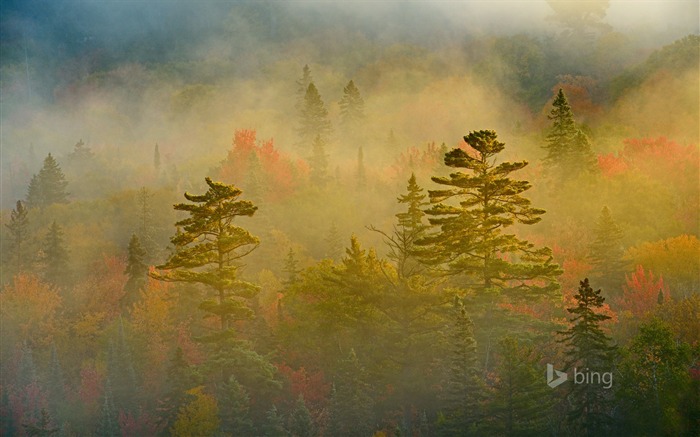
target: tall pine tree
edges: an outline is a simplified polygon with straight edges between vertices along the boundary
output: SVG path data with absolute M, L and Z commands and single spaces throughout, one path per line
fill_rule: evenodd
M 125 294 L 122 300 L 122 308 L 129 308 L 138 298 L 138 292 L 145 286 L 148 273 L 148 267 L 144 261 L 146 253 L 142 246 L 140 241 L 136 234 L 132 234 L 128 247 L 127 260 L 127 265 L 124 273 L 129 277 L 124 287 Z
M 22 201 L 18 200 L 15 209 L 11 212 L 10 223 L 5 225 L 8 229 L 10 233 L 10 259 L 15 272 L 20 272 L 28 268 L 31 263 L 29 253 L 29 229 L 28 210 Z
M 359 127 L 365 117 L 364 108 L 364 101 L 358 89 L 352 80 L 343 88 L 343 96 L 339 103 L 341 119 L 341 124 L 344 128 L 353 130 Z
M 308 85 L 300 111 L 299 116 L 299 126 L 297 130 L 299 137 L 299 145 L 308 149 L 312 146 L 314 140 L 318 135 L 326 142 L 332 132 L 332 127 L 328 117 L 328 112 L 315 85 L 314 86 L 313 82 Z
M 374 426 L 373 419 L 372 398 L 370 392 L 370 388 L 366 382 L 366 375 L 364 367 L 360 363 L 353 349 L 341 363 L 331 396 L 329 426 L 330 435 L 343 437 L 348 436 L 371 435 Z
M 608 295 L 619 295 L 624 281 L 624 263 L 623 259 L 624 247 L 622 244 L 623 232 L 614 220 L 607 206 L 604 206 L 596 223 L 594 229 L 594 239 L 590 246 L 590 261 L 594 268 L 593 272 L 595 276 L 599 281 L 603 291 L 608 293 Z
M 310 180 L 313 185 L 320 188 L 324 188 L 330 179 L 328 171 L 328 156 L 325 151 L 325 142 L 320 135 L 317 135 L 313 143 L 313 153 L 309 161 L 310 171 Z
M 611 344 L 611 340 L 603 331 L 600 324 L 611 317 L 599 312 L 605 300 L 601 295 L 601 289 L 594 291 L 587 278 L 582 281 L 575 297 L 577 306 L 566 309 L 573 317 L 569 320 L 572 324 L 569 329 L 559 333 L 564 336 L 560 341 L 565 344 L 567 359 L 565 370 L 576 368 L 581 372 L 612 372 L 613 361 L 615 349 Z M 610 434 L 611 410 L 612 392 L 602 384 L 585 383 L 583 384 L 572 384 L 568 397 L 571 408 L 568 414 L 569 423 L 578 435 L 589 437 Z
M 65 246 L 62 229 L 57 224 L 54 220 L 47 234 L 43 247 L 43 255 L 41 260 L 43 269 L 43 275 L 45 280 L 53 284 L 60 285 L 64 285 L 70 275 L 68 268 L 68 251 Z
M 45 207 L 57 203 L 68 203 L 66 188 L 68 184 L 62 170 L 53 156 L 49 153 L 45 159 L 42 167 L 38 174 L 35 174 L 30 181 L 27 197 L 27 203 L 29 207 Z

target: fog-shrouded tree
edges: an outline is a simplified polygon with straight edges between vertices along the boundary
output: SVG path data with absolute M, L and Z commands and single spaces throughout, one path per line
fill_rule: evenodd
M 314 437 L 318 434 L 310 413 L 306 405 L 303 395 L 300 394 L 295 403 L 294 408 L 289 415 L 288 424 L 289 434 L 294 437 Z
M 373 419 L 372 398 L 369 386 L 366 381 L 366 371 L 359 361 L 353 349 L 348 356 L 341 361 L 339 371 L 333 387 L 330 402 L 330 415 L 328 427 L 331 435 L 338 436 L 371 435 L 373 427 Z
M 573 112 L 562 89 L 559 90 L 553 102 L 553 107 L 548 117 L 553 122 L 546 139 L 546 143 L 543 147 L 546 152 L 544 164 L 554 176 L 561 179 L 571 177 L 581 173 L 594 171 L 597 162 L 588 137 L 575 122 Z
M 360 126 L 360 125 L 365 118 L 364 105 L 364 101 L 358 89 L 352 80 L 343 88 L 343 96 L 339 103 L 340 108 L 341 124 L 345 129 L 355 129 Z
M 603 290 L 609 295 L 619 295 L 624 281 L 625 267 L 623 258 L 624 254 L 624 247 L 622 243 L 623 233 L 621 229 L 613 218 L 608 207 L 604 205 L 594 228 L 594 238 L 589 247 L 590 253 L 589 258 L 594 268 L 593 271 Z
M 285 273 L 286 277 L 284 281 L 284 285 L 289 286 L 293 285 L 297 282 L 299 278 L 299 274 L 301 271 L 298 267 L 298 261 L 296 258 L 294 248 L 290 248 L 284 261 L 283 272 Z
M 587 278 L 580 282 L 580 286 L 575 296 L 576 306 L 566 309 L 572 316 L 570 329 L 558 333 L 563 336 L 560 341 L 565 345 L 567 358 L 566 371 L 576 368 L 583 372 L 596 372 L 600 374 L 613 371 L 615 348 L 610 337 L 604 332 L 601 323 L 612 318 L 599 312 L 605 300 L 600 289 L 594 291 Z M 568 415 L 568 421 L 572 429 L 579 435 L 590 436 L 605 435 L 610 433 L 612 418 L 612 391 L 603 384 L 589 383 L 585 384 L 571 384 L 567 398 L 570 404 Z
M 299 146 L 308 150 L 312 145 L 315 138 L 319 136 L 327 142 L 332 132 L 332 126 L 328 116 L 328 111 L 325 106 L 320 94 L 313 82 L 308 85 L 299 113 L 299 123 L 297 131 L 299 138 Z
M 26 269 L 31 263 L 31 258 L 29 255 L 29 243 L 30 235 L 28 214 L 28 210 L 23 201 L 17 200 L 15 208 L 11 211 L 10 218 L 10 222 L 5 225 L 8 229 L 10 235 L 9 242 L 9 256 L 11 265 L 15 272 L 18 273 Z
M 329 167 L 328 156 L 325 150 L 326 144 L 320 134 L 316 136 L 313 142 L 312 151 L 312 155 L 309 161 L 310 173 L 309 177 L 312 184 L 317 187 L 322 188 L 326 186 L 330 179 L 328 168 Z
M 33 175 L 28 188 L 27 199 L 27 203 L 29 207 L 37 207 L 42 208 L 57 203 L 68 203 L 68 194 L 66 190 L 68 183 L 63 172 L 54 157 L 49 153 L 45 159 L 42 167 L 38 174 Z
M 127 265 L 124 272 L 128 277 L 127 281 L 124 287 L 125 293 L 122 306 L 127 308 L 137 300 L 139 291 L 145 286 L 148 275 L 148 266 L 145 262 L 146 252 L 141 244 L 140 240 L 136 234 L 132 234 L 127 249 Z
M 309 86 L 313 81 L 313 79 L 310 68 L 307 63 L 302 69 L 302 76 L 296 81 L 297 89 L 296 91 L 297 101 L 296 105 L 297 109 L 301 109 L 303 105 L 305 96 Z
M 45 280 L 56 285 L 64 285 L 67 279 L 70 275 L 68 268 L 68 252 L 63 238 L 64 234 L 62 229 L 54 220 L 46 236 L 42 249 L 42 253 L 41 262 L 43 270 L 43 275 Z

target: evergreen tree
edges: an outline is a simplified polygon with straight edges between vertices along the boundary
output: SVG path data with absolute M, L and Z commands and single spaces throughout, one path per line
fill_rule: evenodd
M 553 295 L 559 288 L 555 277 L 562 273 L 558 266 L 552 262 L 552 251 L 547 247 L 535 248 L 533 244 L 514 235 L 505 233 L 506 229 L 516 224 L 532 225 L 540 221 L 545 211 L 531 206 L 530 200 L 520 195 L 531 187 L 529 182 L 510 179 L 509 174 L 525 167 L 528 162 L 506 162 L 496 165 L 495 158 L 504 148 L 505 144 L 497 141 L 495 131 L 484 130 L 472 132 L 464 138 L 472 150 L 453 149 L 445 155 L 445 164 L 450 167 L 469 170 L 470 174 L 456 171 L 445 177 L 432 177 L 433 182 L 452 188 L 429 191 L 430 202 L 435 205 L 427 210 L 430 224 L 440 230 L 416 242 L 427 248 L 421 251 L 424 262 L 436 265 L 444 265 L 446 273 L 464 278 L 462 287 L 473 291 L 478 299 L 495 302 L 498 298 L 519 299 Z M 445 201 L 457 201 L 460 203 L 449 203 Z
M 547 153 L 544 161 L 547 166 L 558 171 L 558 176 L 567 177 L 583 171 L 592 171 L 596 165 L 595 155 L 591 148 L 590 142 L 587 137 L 575 123 L 573 112 L 562 89 L 560 89 L 553 103 L 553 108 L 548 116 L 552 123 L 552 127 L 547 137 L 547 143 L 543 146 Z
M 63 231 L 54 220 L 44 242 L 42 262 L 43 266 L 43 275 L 45 280 L 56 285 L 64 285 L 69 274 L 68 269 L 68 253 L 63 238 Z
M 514 337 L 509 336 L 501 339 L 499 343 L 500 354 L 496 371 L 497 379 L 493 386 L 494 392 L 490 400 L 490 414 L 495 428 L 488 433 L 509 436 L 539 436 L 547 434 L 547 423 L 552 413 L 553 401 L 551 388 L 542 383 L 541 368 L 539 364 L 540 356 L 531 347 L 524 345 Z
M 284 282 L 284 285 L 289 286 L 295 284 L 298 280 L 298 275 L 301 271 L 298 267 L 298 262 L 295 256 L 294 249 L 290 248 L 284 264 L 283 271 L 287 277 Z
M 94 155 L 90 148 L 86 146 L 81 138 L 78 143 L 76 143 L 74 147 L 74 151 L 69 156 L 71 160 L 78 165 L 83 164 L 90 161 L 94 156 Z
M 265 437 L 288 437 L 288 433 L 284 426 L 284 419 L 279 413 L 275 405 L 274 404 L 266 414 L 265 421 L 262 428 L 262 435 Z
M 67 199 L 68 193 L 66 192 L 67 182 L 64 175 L 57 162 L 50 153 L 45 159 L 42 168 L 39 173 L 33 176 L 30 182 L 27 198 L 27 204 L 31 207 L 45 207 L 57 203 L 68 203 Z
M 365 118 L 364 107 L 364 101 L 359 91 L 352 80 L 343 88 L 343 96 L 339 103 L 340 107 L 341 123 L 346 129 L 356 129 Z
M 152 215 L 150 203 L 153 196 L 146 187 L 141 187 L 137 194 L 137 202 L 138 214 L 137 218 L 138 222 L 138 231 L 137 235 L 140 243 L 145 253 L 143 258 L 144 264 L 150 264 L 154 258 L 154 254 L 157 252 L 158 244 L 154 241 L 153 234 Z
M 15 209 L 11 212 L 10 223 L 6 224 L 10 234 L 10 247 L 13 266 L 16 272 L 21 272 L 30 266 L 30 259 L 28 255 L 29 235 L 29 228 L 28 211 L 23 202 L 18 200 Z
M 607 291 L 611 295 L 619 294 L 624 280 L 624 264 L 623 260 L 624 248 L 622 244 L 623 232 L 613 219 L 607 206 L 604 206 L 595 225 L 594 232 L 595 239 L 590 245 L 590 260 L 597 278 L 600 282 L 603 290 Z
M 28 423 L 22 425 L 27 436 L 52 436 L 60 434 L 60 428 L 53 425 L 53 421 L 50 415 L 46 410 L 42 408 L 40 414 L 38 421 L 35 423 Z
M 61 364 L 58 358 L 57 349 L 54 343 L 52 344 L 51 353 L 51 360 L 48 378 L 48 382 L 47 386 L 48 392 L 48 404 L 54 416 L 58 418 L 62 416 L 63 407 L 65 403 L 65 381 L 63 377 L 63 372 Z
M 330 404 L 330 421 L 329 425 L 330 435 L 342 437 L 351 436 L 370 435 L 373 429 L 373 404 L 369 386 L 366 382 L 366 374 L 357 357 L 354 350 L 351 350 L 349 356 L 341 362 L 338 374 L 332 392 Z
M 173 426 L 180 410 L 194 398 L 188 391 L 200 385 L 201 378 L 197 370 L 188 364 L 185 359 L 184 354 L 181 348 L 177 347 L 175 354 L 168 365 L 167 372 L 165 394 L 160 403 L 159 410 L 159 421 L 161 429 L 168 430 Z
M 326 247 L 326 252 L 324 257 L 337 261 L 339 260 L 341 256 L 343 251 L 343 247 L 342 238 L 338 229 L 335 222 L 331 222 L 331 226 L 325 239 Z
M 576 368 L 583 372 L 592 371 L 602 373 L 612 371 L 614 353 L 615 349 L 611 344 L 611 340 L 601 329 L 600 324 L 611 317 L 597 312 L 602 306 L 605 299 L 601 295 L 601 289 L 594 291 L 587 278 L 582 281 L 575 297 L 577 305 L 566 310 L 575 316 L 569 320 L 573 325 L 567 330 L 559 333 L 564 336 L 560 341 L 565 344 L 567 359 L 565 370 Z M 571 407 L 568 415 L 568 419 L 573 429 L 577 430 L 577 435 L 592 436 L 604 435 L 610 433 L 611 411 L 611 392 L 601 384 L 572 384 L 568 397 Z
M 124 287 L 126 293 L 122 300 L 122 308 L 129 308 L 138 298 L 138 292 L 145 286 L 148 273 L 148 266 L 144 263 L 145 251 L 141 245 L 140 241 L 136 234 L 132 234 L 128 247 L 127 264 L 124 274 L 128 275 L 128 279 Z
M 328 156 L 325 152 L 325 143 L 321 136 L 317 135 L 313 143 L 313 154 L 309 160 L 310 168 L 310 180 L 313 185 L 323 189 L 329 181 L 328 166 Z
M 328 112 L 315 85 L 314 86 L 313 82 L 308 85 L 300 112 L 298 133 L 300 138 L 299 145 L 307 147 L 312 145 L 315 138 L 319 135 L 325 141 L 327 141 L 332 131 L 331 123 L 328 119 Z
M 312 418 L 304 400 L 303 395 L 300 394 L 296 401 L 294 408 L 289 417 L 289 424 L 288 426 L 290 437 L 315 437 L 317 434 Z
M 155 144 L 154 153 L 153 164 L 156 171 L 160 169 L 161 164 L 161 160 L 158 143 Z
M 361 189 L 365 188 L 367 183 L 366 172 L 364 164 L 363 149 L 360 145 L 358 151 L 357 166 L 356 177 L 357 183 L 357 187 Z
M 108 375 L 109 379 L 113 385 L 111 397 L 111 402 L 120 410 L 128 411 L 132 412 L 136 410 L 139 392 L 137 384 L 137 379 L 131 352 L 130 348 L 127 343 L 126 335 L 122 319 L 120 317 L 118 332 L 116 341 L 111 341 L 108 350 Z
M 110 379 L 107 378 L 105 386 L 100 414 L 100 419 L 98 431 L 98 435 L 105 437 L 117 437 L 121 435 L 121 433 L 118 425 L 117 414 L 112 395 L 112 385 Z
M 442 430 L 451 435 L 480 435 L 484 432 L 479 430 L 482 413 L 480 407 L 483 395 L 483 387 L 480 379 L 477 361 L 476 342 L 473 331 L 473 323 L 467 313 L 461 300 L 455 295 L 454 304 L 454 321 L 448 336 L 449 354 L 446 360 L 446 371 L 443 396 L 443 404 L 446 421 L 442 424 Z
M 297 100 L 296 107 L 299 111 L 303 106 L 305 96 L 309 86 L 313 82 L 313 78 L 308 64 L 303 66 L 302 72 L 302 76 L 296 81 L 297 87 L 296 96 L 297 94 Z
M 242 436 L 255 435 L 252 421 L 249 414 L 250 404 L 250 400 L 246 391 L 238 382 L 235 377 L 230 376 L 228 381 L 219 386 L 218 395 L 219 414 L 221 421 L 221 429 L 228 435 L 240 435 Z

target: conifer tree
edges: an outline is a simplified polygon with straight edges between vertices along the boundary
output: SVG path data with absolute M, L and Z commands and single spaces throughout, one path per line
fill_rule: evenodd
M 122 307 L 127 308 L 137 300 L 139 291 L 145 286 L 148 273 L 148 267 L 144 261 L 146 253 L 141 244 L 139 239 L 136 234 L 132 234 L 128 247 L 127 261 L 127 265 L 124 273 L 129 277 L 124 287 L 126 293 L 123 299 Z
M 52 412 L 55 417 L 60 417 L 65 403 L 65 381 L 63 376 L 63 372 L 61 364 L 59 360 L 56 346 L 52 343 L 51 354 L 51 358 L 47 388 L 49 406 Z
M 50 414 L 43 407 L 40 412 L 38 420 L 34 423 L 26 423 L 22 425 L 27 436 L 52 436 L 59 435 L 61 429 L 53 424 L 53 420 Z
M 29 229 L 28 210 L 22 201 L 18 200 L 15 209 L 11 212 L 10 223 L 6 224 L 10 234 L 10 247 L 12 264 L 16 272 L 20 272 L 27 268 L 30 264 L 30 260 L 28 255 L 29 235 Z
M 543 147 L 547 153 L 544 162 L 550 168 L 555 169 L 560 177 L 567 177 L 582 171 L 592 171 L 596 165 L 595 156 L 592 150 L 589 139 L 575 123 L 573 112 L 562 89 L 560 89 L 553 103 L 553 108 L 548 116 L 552 123 L 552 127 L 547 137 L 547 142 Z
M 477 299 L 495 302 L 497 298 L 522 299 L 553 295 L 559 288 L 555 277 L 562 273 L 558 266 L 552 262 L 552 250 L 546 247 L 539 248 L 513 234 L 507 234 L 506 229 L 516 224 L 532 225 L 540 221 L 544 210 L 533 208 L 529 199 L 521 195 L 531 187 L 529 182 L 510 179 L 509 174 L 527 166 L 527 161 L 495 163 L 496 157 L 506 145 L 498 141 L 495 131 L 483 130 L 469 133 L 464 139 L 472 150 L 454 149 L 445 155 L 445 165 L 458 169 L 464 169 L 469 172 L 455 171 L 446 177 L 432 177 L 433 181 L 448 188 L 440 190 L 429 190 L 430 203 L 434 204 L 427 212 L 430 224 L 438 230 L 417 242 L 426 249 L 421 251 L 424 262 L 443 267 L 446 273 L 463 277 L 462 288 L 474 291 Z
M 330 421 L 329 425 L 330 435 L 341 436 L 370 435 L 373 428 L 373 404 L 370 389 L 365 380 L 366 374 L 357 357 L 354 350 L 351 350 L 349 356 L 341 362 L 338 375 L 334 384 L 330 404 Z
M 310 147 L 317 136 L 321 136 L 324 141 L 327 141 L 332 131 L 331 123 L 328 119 L 328 112 L 315 85 L 312 82 L 308 85 L 300 111 L 298 134 L 300 139 L 299 144 L 304 147 Z
M 304 99 L 309 86 L 313 82 L 313 78 L 308 64 L 305 64 L 302 70 L 302 75 L 296 82 L 297 88 L 296 92 L 297 98 L 296 108 L 299 110 L 303 107 Z
M 325 152 L 325 142 L 320 135 L 317 135 L 313 143 L 313 154 L 309 160 L 310 170 L 310 180 L 313 185 L 320 188 L 324 188 L 329 181 L 328 166 L 328 156 Z
M 160 403 L 159 410 L 159 421 L 161 428 L 166 430 L 171 428 L 175 422 L 179 411 L 190 401 L 195 397 L 187 392 L 201 384 L 201 377 L 195 368 L 186 362 L 183 351 L 181 347 L 177 347 L 175 353 L 168 366 L 167 371 L 165 394 Z
M 346 129 L 356 129 L 365 118 L 364 107 L 364 101 L 359 91 L 352 80 L 343 88 L 343 96 L 339 103 L 340 107 L 341 123 Z
M 246 391 L 233 376 L 230 376 L 228 381 L 219 386 L 218 395 L 219 414 L 221 421 L 221 429 L 228 435 L 240 435 L 242 436 L 255 435 L 252 421 L 249 414 L 250 404 L 250 400 Z
M 146 187 L 141 187 L 137 194 L 137 209 L 138 230 L 137 234 L 140 243 L 145 253 L 143 258 L 144 264 L 150 264 L 154 258 L 154 255 L 157 251 L 158 244 L 154 241 L 153 234 L 153 230 L 151 204 L 151 199 L 153 196 Z
M 295 437 L 315 437 L 317 434 L 314 424 L 309 411 L 307 407 L 302 394 L 300 394 L 295 403 L 294 408 L 289 417 L 289 422 L 288 427 L 290 436 Z
M 275 405 L 273 405 L 267 412 L 265 417 L 265 421 L 262 428 L 262 435 L 265 437 L 288 437 L 289 434 L 286 429 L 284 425 L 284 418 L 279 413 Z
M 70 155 L 71 160 L 72 160 L 78 164 L 83 164 L 92 159 L 94 155 L 90 148 L 86 146 L 81 138 L 78 143 L 75 144 L 74 150 Z
M 107 367 L 109 379 L 112 384 L 112 398 L 111 402 L 120 410 L 134 412 L 138 404 L 138 396 L 139 392 L 137 384 L 137 379 L 130 347 L 127 342 L 123 321 L 120 316 L 118 331 L 116 341 L 111 341 L 109 346 Z
M 576 306 L 566 310 L 574 316 L 570 319 L 572 326 L 567 330 L 559 333 L 564 336 L 560 341 L 565 344 L 567 359 L 565 370 L 576 368 L 583 372 L 612 372 L 613 357 L 615 349 L 611 344 L 611 340 L 603 331 L 600 324 L 606 320 L 610 319 L 610 316 L 597 312 L 602 306 L 605 300 L 601 295 L 601 289 L 594 291 L 587 278 L 580 282 L 578 293 L 574 296 L 576 300 Z M 574 429 L 578 430 L 578 435 L 591 436 L 604 435 L 610 432 L 611 412 L 611 393 L 601 384 L 572 384 L 568 397 L 571 407 L 568 415 L 568 419 Z
M 448 335 L 449 354 L 446 360 L 446 371 L 443 398 L 443 404 L 446 421 L 442 424 L 443 430 L 452 435 L 478 435 L 483 434 L 479 430 L 482 413 L 480 405 L 483 395 L 483 386 L 479 376 L 477 360 L 476 342 L 473 331 L 473 323 L 467 313 L 461 300 L 455 295 L 453 307 L 454 320 Z
M 289 251 L 285 260 L 283 271 L 287 276 L 283 285 L 290 286 L 294 284 L 298 281 L 298 275 L 301 271 L 298 267 L 298 260 L 296 259 L 294 250 L 290 247 Z
M 50 153 L 45 159 L 42 167 L 38 174 L 35 174 L 30 181 L 27 197 L 27 203 L 29 207 L 45 207 L 57 203 L 68 203 L 66 188 L 68 183 L 62 171 L 57 162 Z
M 53 221 L 45 240 L 43 248 L 43 255 L 42 259 L 44 279 L 49 282 L 58 285 L 62 285 L 66 283 L 65 279 L 69 276 L 68 267 L 68 253 L 63 238 L 63 232 L 60 226 L 57 225 L 56 221 Z
M 112 392 L 112 385 L 110 379 L 106 379 L 102 405 L 100 412 L 100 419 L 98 433 L 100 436 L 109 437 L 119 437 L 121 434 L 118 424 L 117 415 L 117 411 L 114 404 Z
M 590 260 L 594 268 L 594 272 L 601 283 L 602 289 L 610 295 L 619 294 L 622 285 L 624 281 L 624 264 L 623 260 L 624 248 L 622 244 L 623 232 L 612 217 L 610 211 L 607 206 L 604 206 L 595 225 L 594 232 L 595 239 L 590 245 Z
M 365 188 L 367 183 L 366 172 L 364 163 L 363 149 L 361 145 L 358 150 L 357 167 L 356 173 L 357 187 L 361 189 Z
M 324 256 L 335 261 L 339 260 L 341 256 L 343 251 L 343 247 L 342 238 L 338 229 L 335 222 L 331 222 L 331 226 L 325 239 L 326 247 L 326 252 Z

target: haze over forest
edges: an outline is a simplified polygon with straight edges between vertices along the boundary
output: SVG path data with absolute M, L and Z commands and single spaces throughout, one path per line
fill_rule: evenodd
M 555 1 L 499 2 L 262 2 L 238 1 L 121 2 L 4 0 L 0 12 L 0 202 L 2 223 L 0 314 L 0 429 L 3 435 L 497 436 L 696 435 L 700 432 L 700 23 L 698 2 Z M 574 368 L 611 376 L 609 381 L 577 383 Z M 545 373 L 548 362 L 570 379 L 554 388 Z

